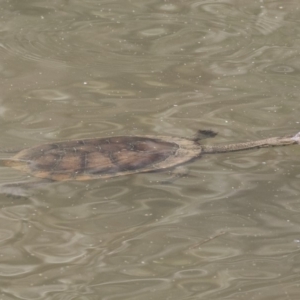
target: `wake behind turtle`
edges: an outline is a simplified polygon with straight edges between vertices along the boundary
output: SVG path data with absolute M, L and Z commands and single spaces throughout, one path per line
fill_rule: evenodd
M 191 139 L 166 136 L 122 136 L 64 141 L 55 143 L 49 143 L 36 146 L 22 150 L 12 157 L 1 162 L 5 165 L 17 169 L 39 178 L 43 178 L 57 181 L 102 179 L 139 173 L 149 172 L 168 169 L 200 157 L 205 154 L 221 153 L 275 146 L 283 146 L 296 144 L 300 144 L 300 132 L 295 135 L 282 137 L 274 137 L 261 140 L 239 143 L 223 145 L 201 145 L 198 139 Z M 202 133 L 215 135 L 209 131 L 202 131 Z

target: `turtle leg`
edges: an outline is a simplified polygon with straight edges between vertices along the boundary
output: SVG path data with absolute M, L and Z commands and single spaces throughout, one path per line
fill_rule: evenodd
M 0 149 L 0 153 L 2 153 L 15 154 L 24 149 L 25 148 L 7 148 L 1 147 Z
M 29 182 L 27 181 L 22 181 L 13 183 L 1 184 L 0 187 L 0 194 L 2 194 L 8 197 L 17 199 L 20 198 L 29 198 L 32 192 L 32 189 L 42 186 L 46 184 L 47 184 L 47 180 L 37 180 Z
M 18 183 L 4 184 L 0 185 L 0 194 L 2 194 L 9 198 L 15 198 L 13 199 L 24 198 L 28 198 L 29 194 L 28 190 L 22 185 L 22 182 Z
M 217 134 L 218 133 L 211 130 L 198 130 L 193 140 L 197 142 L 204 139 L 208 138 L 212 138 L 216 136 Z
M 169 172 L 170 176 L 170 177 L 162 181 L 159 181 L 163 184 L 171 184 L 175 182 L 177 180 L 188 175 L 189 172 L 187 167 L 183 166 L 178 166 L 173 169 L 173 170 Z

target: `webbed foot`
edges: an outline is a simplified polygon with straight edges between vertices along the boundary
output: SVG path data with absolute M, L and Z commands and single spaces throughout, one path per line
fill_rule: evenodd
M 195 136 L 194 140 L 197 141 L 202 140 L 208 138 L 212 138 L 216 136 L 217 134 L 218 133 L 211 130 L 198 130 Z

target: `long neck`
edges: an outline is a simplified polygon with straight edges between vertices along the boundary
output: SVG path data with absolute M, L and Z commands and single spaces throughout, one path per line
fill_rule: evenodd
M 300 133 L 297 133 L 297 134 L 291 137 L 275 137 L 256 141 L 244 142 L 235 144 L 221 145 L 201 145 L 202 151 L 201 153 L 205 154 L 214 153 L 220 153 L 238 151 L 251 149 L 260 148 L 279 146 L 283 146 L 295 144 L 299 144 L 300 142 Z

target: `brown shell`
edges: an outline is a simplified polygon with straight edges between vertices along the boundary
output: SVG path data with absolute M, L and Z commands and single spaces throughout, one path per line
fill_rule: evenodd
M 148 172 L 171 167 L 190 160 L 198 156 L 201 152 L 201 147 L 193 141 L 187 139 L 168 137 L 142 136 L 121 136 L 116 137 L 76 140 L 45 144 L 32 147 L 21 151 L 11 158 L 5 164 L 19 170 L 24 171 L 37 177 L 55 180 L 87 180 L 99 178 L 106 178 L 142 172 Z

